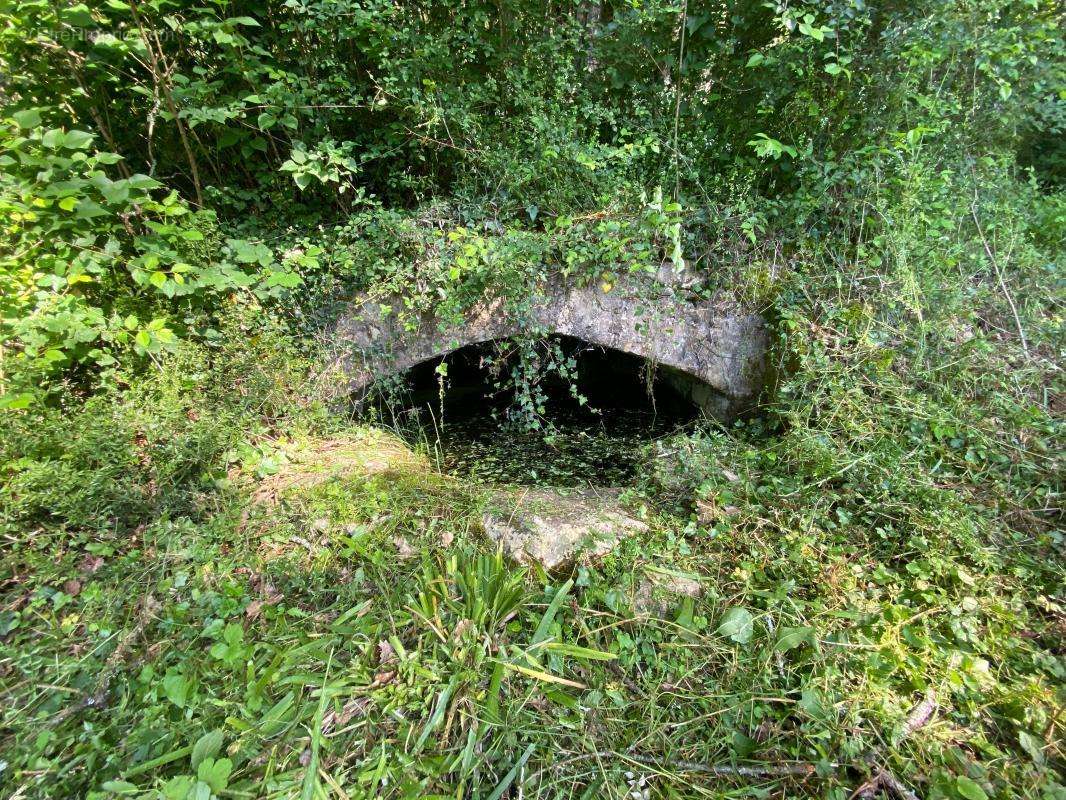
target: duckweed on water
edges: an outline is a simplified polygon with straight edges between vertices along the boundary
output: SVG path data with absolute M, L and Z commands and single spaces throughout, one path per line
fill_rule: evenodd
M 422 443 L 435 456 L 441 470 L 458 476 L 486 482 L 567 487 L 578 486 L 624 486 L 632 484 L 639 475 L 650 442 L 677 429 L 677 420 L 640 410 L 623 410 L 599 415 L 558 412 L 552 415 L 545 429 L 531 430 L 505 420 L 490 408 L 483 407 L 471 412 L 454 414 L 434 423 L 428 410 L 407 426 L 405 434 L 409 441 Z

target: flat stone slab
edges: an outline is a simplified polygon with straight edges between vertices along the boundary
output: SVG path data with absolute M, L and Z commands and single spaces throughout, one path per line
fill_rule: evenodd
M 649 569 L 636 588 L 633 607 L 637 612 L 665 618 L 683 597 L 698 598 L 702 593 L 702 585 L 696 578 L 678 573 L 664 572 Z
M 648 530 L 647 525 L 626 513 L 619 501 L 621 489 L 588 488 L 584 489 L 515 488 L 499 490 L 494 494 L 483 517 L 483 526 L 488 537 L 501 545 L 508 556 L 522 563 L 538 563 L 549 571 L 573 562 L 580 555 L 599 557 L 609 552 L 626 536 Z

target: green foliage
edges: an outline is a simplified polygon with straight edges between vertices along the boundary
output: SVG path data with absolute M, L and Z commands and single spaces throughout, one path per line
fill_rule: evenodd
M 16 113 L 0 138 L 4 168 L 0 178 L 0 203 L 7 219 L 0 271 L 7 288 L 3 303 L 3 335 L 18 340 L 18 357 L 26 361 L 30 371 L 48 376 L 73 365 L 91 363 L 104 368 L 115 364 L 114 350 L 123 347 L 154 354 L 174 343 L 174 333 L 163 317 L 141 321 L 132 311 L 134 293 L 173 295 L 186 283 L 192 242 L 203 240 L 203 234 L 181 218 L 190 216 L 188 207 L 172 192 L 157 200 L 151 192 L 162 184 L 142 174 L 112 180 L 103 167 L 120 163 L 120 156 L 90 150 L 94 136 L 84 131 L 42 127 L 40 114 L 34 110 Z
M 99 0 L 56 8 L 28 0 L 3 7 L 0 63 L 15 112 L 4 132 L 2 203 L 10 224 L 5 238 L 3 332 L 17 364 L 6 370 L 5 405 L 22 405 L 63 374 L 85 378 L 158 355 L 184 335 L 209 336 L 225 299 L 251 294 L 291 310 L 291 292 L 309 279 L 308 294 L 367 286 L 383 276 L 391 290 L 428 296 L 440 289 L 459 308 L 492 284 L 518 289 L 532 277 L 556 271 L 609 282 L 628 269 L 695 263 L 699 280 L 716 283 L 714 261 L 733 254 L 718 247 L 737 233 L 752 246 L 799 228 L 823 236 L 841 233 L 834 220 L 853 218 L 863 203 L 847 187 L 896 170 L 901 153 L 937 168 L 993 149 L 1013 153 L 1053 182 L 1061 120 L 1062 39 L 1051 3 L 935 0 L 908 8 L 848 2 L 817 6 L 648 2 L 551 8 L 518 0 L 410 6 L 364 0 L 200 6 L 156 0 L 124 4 Z M 328 219 L 327 255 L 307 226 Z M 418 273 L 428 254 L 444 273 L 427 281 Z M 351 275 L 352 247 L 371 262 Z M 671 187 L 669 200 L 646 199 L 656 186 Z M 311 241 L 297 249 L 266 244 L 294 238 Z
M 0 433 L 0 462 L 4 463 L 0 515 L 8 531 L 30 529 L 41 524 L 77 529 L 112 526 L 123 530 L 156 513 L 195 515 L 205 510 L 200 501 L 224 483 L 228 460 L 239 461 L 245 426 L 249 433 L 265 425 L 291 401 L 291 387 L 303 372 L 293 345 L 269 333 L 252 333 L 234 317 L 222 328 L 223 349 L 216 353 L 182 344 L 168 359 L 166 371 L 129 389 L 104 391 L 83 403 L 54 407 L 38 404 L 21 411 L 8 411 Z M 201 404 L 227 399 L 226 413 L 201 415 Z
M 276 260 L 273 251 L 241 239 L 229 239 L 222 248 L 212 212 L 192 212 L 174 191 L 160 193 L 161 182 L 140 173 L 110 178 L 105 167 L 123 164 L 119 155 L 92 150 L 94 136 L 84 131 L 44 127 L 38 110 L 16 112 L 0 135 L 0 205 L 8 222 L 0 255 L 0 276 L 6 287 L 0 307 L 0 332 L 5 342 L 8 387 L 3 403 L 21 405 L 60 378 L 93 366 L 106 378 L 115 375 L 124 356 L 154 357 L 175 347 L 179 331 L 211 336 L 219 307 L 242 291 L 260 301 L 280 296 L 302 281 L 296 270 L 314 266 L 314 250 Z
M 12 0 L 0 5 L 0 66 L 5 104 L 0 143 L 0 788 L 14 797 L 539 797 L 852 796 L 877 764 L 929 799 L 1063 798 L 1061 449 L 1064 66 L 1060 8 L 1048 0 L 794 3 L 303 0 L 222 3 Z M 638 495 L 650 529 L 603 560 L 554 577 L 510 565 L 478 536 L 482 492 L 418 465 L 296 473 L 303 440 L 326 462 L 338 427 L 384 451 L 400 446 L 323 410 L 309 352 L 342 303 L 358 290 L 409 324 L 430 309 L 447 322 L 490 293 L 521 314 L 547 279 L 599 285 L 668 277 L 685 296 L 744 302 L 764 313 L 774 328 L 775 383 L 759 416 L 726 428 L 706 423 L 654 445 Z M 573 363 L 549 343 L 529 340 L 514 374 L 521 417 L 542 424 L 544 371 L 573 377 Z M 697 576 L 700 597 L 669 597 L 662 615 L 640 606 L 645 579 L 666 572 Z M 907 713 L 929 691 L 938 699 L 935 723 L 908 732 Z M 795 762 L 812 767 L 799 778 L 757 771 Z

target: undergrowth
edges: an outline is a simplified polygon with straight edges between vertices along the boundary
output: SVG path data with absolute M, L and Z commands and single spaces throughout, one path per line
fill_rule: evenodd
M 1044 356 L 1056 333 L 1035 294 L 1021 300 L 1030 355 L 1003 314 L 1002 292 L 980 267 L 976 242 L 955 240 L 959 263 L 974 276 L 915 308 L 866 293 L 860 276 L 842 281 L 815 250 L 777 285 L 779 383 L 764 414 L 727 428 L 707 424 L 650 449 L 648 477 L 631 497 L 651 528 L 598 563 L 580 562 L 564 574 L 533 573 L 500 559 L 479 533 L 485 489 L 441 475 L 385 432 L 356 427 L 317 399 L 313 376 L 281 332 L 245 336 L 236 322 L 217 348 L 185 344 L 152 375 L 66 411 L 31 409 L 11 417 L 4 434 L 3 779 L 15 796 L 436 797 L 811 796 L 845 798 L 886 770 L 928 798 L 1062 797 L 1063 576 L 1057 424 L 1050 412 L 1062 384 Z M 699 581 L 699 597 L 667 597 L 664 614 L 640 604 L 644 583 L 663 570 Z M 1047 280 L 1037 242 L 1012 254 L 1024 280 Z M 908 718 L 926 697 L 936 702 L 932 721 L 910 731 Z
M 14 0 L 0 6 L 0 548 L 0 792 L 6 798 L 479 798 L 899 798 L 1064 800 L 1066 678 L 1063 515 L 1063 45 L 1060 7 L 1044 0 L 792 3 L 303 0 L 219 3 Z M 638 280 L 668 284 L 681 300 L 724 301 L 764 315 L 772 335 L 772 373 L 759 409 L 732 425 L 707 420 L 649 446 L 624 502 L 649 526 L 599 561 L 586 558 L 553 575 L 504 560 L 480 532 L 491 487 L 438 472 L 431 456 L 352 416 L 325 365 L 338 346 L 332 325 L 355 294 L 412 325 L 426 311 L 452 321 L 489 295 L 521 312 L 560 280 L 611 290 Z M 518 396 L 537 409 L 534 369 L 518 371 Z

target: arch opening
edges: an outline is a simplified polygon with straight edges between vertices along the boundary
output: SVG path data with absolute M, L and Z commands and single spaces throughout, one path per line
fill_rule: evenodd
M 713 392 L 710 387 L 628 353 L 595 345 L 574 337 L 554 335 L 540 339 L 502 339 L 466 346 L 413 366 L 388 388 L 377 391 L 372 406 L 377 417 L 429 452 L 443 470 L 466 477 L 499 483 L 556 486 L 624 486 L 633 483 L 641 470 L 647 443 L 700 419 L 707 409 L 699 390 Z

